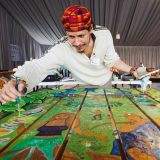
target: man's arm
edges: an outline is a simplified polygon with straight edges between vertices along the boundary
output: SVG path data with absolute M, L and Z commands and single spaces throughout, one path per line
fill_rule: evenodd
M 3 104 L 4 103 L 8 101 L 14 101 L 17 97 L 21 95 L 22 92 L 25 88 L 27 82 L 27 90 L 29 91 L 39 83 L 53 70 L 60 67 L 60 65 L 63 65 L 63 60 L 60 56 L 59 48 L 52 48 L 54 49 L 43 57 L 42 58 L 27 62 L 19 69 L 17 71 L 14 75 L 14 76 L 19 78 L 20 80 L 17 89 L 16 88 L 16 84 L 15 80 L 12 80 L 5 84 L 0 94 L 0 100 Z
M 128 72 L 132 74 L 133 74 L 133 76 L 137 78 L 138 76 L 137 72 L 135 68 L 130 66 L 125 63 L 120 59 L 118 60 L 117 60 L 113 67 L 117 68 L 119 70 L 124 72 Z

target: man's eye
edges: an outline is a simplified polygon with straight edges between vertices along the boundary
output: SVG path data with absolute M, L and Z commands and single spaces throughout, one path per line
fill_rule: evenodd
M 80 35 L 77 37 L 83 38 L 84 36 L 85 35 Z
M 73 36 L 69 36 L 69 38 L 73 39 L 75 37 Z

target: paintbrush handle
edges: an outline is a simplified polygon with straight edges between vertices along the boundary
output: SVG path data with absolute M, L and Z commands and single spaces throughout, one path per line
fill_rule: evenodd
M 17 76 L 15 79 L 16 80 L 16 84 L 15 87 L 18 92 L 18 87 L 19 81 Z
M 143 77 L 150 76 L 152 74 L 160 71 L 160 69 L 153 71 L 149 73 L 145 74 L 138 78 L 140 79 L 145 78 Z

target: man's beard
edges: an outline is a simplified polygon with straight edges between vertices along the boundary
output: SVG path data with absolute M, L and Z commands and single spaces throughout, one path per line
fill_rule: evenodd
M 84 53 L 86 48 L 87 48 L 90 42 L 91 38 L 92 37 L 89 37 L 89 41 L 87 45 L 86 43 L 81 46 L 85 48 L 82 50 L 81 51 L 81 47 L 79 50 L 78 47 L 73 46 L 76 48 L 76 49 L 78 53 Z M 87 47 L 84 47 L 85 46 Z
M 85 49 L 81 50 L 81 48 L 79 49 L 75 47 L 78 53 L 82 53 L 86 50 Z

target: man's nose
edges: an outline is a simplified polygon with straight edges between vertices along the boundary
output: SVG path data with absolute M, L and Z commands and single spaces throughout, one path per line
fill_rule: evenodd
M 75 46 L 79 46 L 81 42 L 80 42 L 79 38 L 75 38 L 74 43 Z

